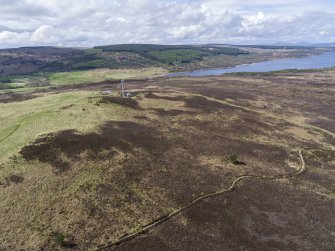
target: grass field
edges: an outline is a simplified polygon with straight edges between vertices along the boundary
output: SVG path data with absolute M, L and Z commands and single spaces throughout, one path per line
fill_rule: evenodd
M 0 83 L 0 93 L 17 92 L 29 92 L 33 91 L 46 89 L 51 87 L 63 85 L 69 85 L 87 83 L 92 83 L 99 82 L 107 80 L 136 79 L 144 79 L 149 77 L 153 77 L 166 74 L 169 72 L 162 68 L 158 68 L 152 67 L 154 68 L 130 69 L 101 69 L 93 70 L 77 71 L 65 72 L 42 74 L 36 74 L 24 76 L 16 76 L 8 77 L 12 83 Z
M 82 92 L 73 92 L 49 95 L 17 103 L 0 104 L 0 108 L 1 112 L 0 117 L 0 152 L 1 160 L 13 154 L 16 150 L 32 141 L 41 135 L 67 129 L 75 129 L 82 132 L 93 130 L 107 120 L 121 119 L 122 108 L 114 107 L 113 111 L 110 110 L 111 107 L 100 106 L 96 105 L 98 93 L 81 91 Z
M 135 69 L 115 70 L 103 69 L 83 71 L 65 72 L 58 73 L 54 73 L 50 74 L 48 78 L 50 79 L 52 85 L 76 84 L 81 83 L 99 82 L 104 80 L 139 79 L 154 76 L 167 74 L 168 72 L 161 68 L 146 68 L 144 69 Z

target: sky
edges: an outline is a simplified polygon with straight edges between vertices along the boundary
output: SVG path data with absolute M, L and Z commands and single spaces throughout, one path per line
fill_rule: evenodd
M 335 42 L 335 0 L 211 0 L 47 0 L 0 0 L 0 48 L 28 46 L 48 46 L 89 47 L 100 45 L 128 43 L 183 44 L 227 43 L 232 44 L 271 44 L 280 42 L 291 43 L 300 43 L 305 42 L 316 43 Z

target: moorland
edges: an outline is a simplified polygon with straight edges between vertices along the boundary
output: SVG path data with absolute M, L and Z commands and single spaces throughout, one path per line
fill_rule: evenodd
M 332 250 L 335 245 L 332 217 L 335 206 L 335 113 L 335 69 L 257 74 L 240 74 L 198 78 L 182 77 L 174 78 L 159 76 L 170 70 L 166 63 L 132 68 L 74 69 L 66 71 L 43 68 L 45 64 L 19 69 L 28 69 L 19 73 L 9 74 L 10 64 L 1 68 L 8 73 L 2 75 L 0 106 L 0 250 L 191 250 L 234 250 L 238 249 L 257 250 Z M 126 89 L 133 94 L 131 99 L 119 98 L 119 79 L 126 79 Z M 150 61 L 165 55 L 154 52 L 149 56 L 136 54 Z M 210 61 L 222 56 L 217 55 L 195 60 L 196 64 Z M 118 47 L 90 49 L 94 50 L 111 50 L 114 57 Z M 250 51 L 246 54 L 224 56 L 243 58 L 252 56 Z M 55 52 L 53 64 L 59 60 L 69 63 Z M 66 53 L 76 58 L 77 49 L 68 49 Z M 195 58 L 210 51 L 192 52 Z

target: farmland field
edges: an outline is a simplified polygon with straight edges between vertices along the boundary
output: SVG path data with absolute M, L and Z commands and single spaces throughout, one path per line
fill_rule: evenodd
M 52 73 L 44 73 L 29 75 L 6 77 L 6 83 L 0 83 L 0 94 L 20 92 L 33 92 L 46 90 L 51 87 L 73 85 L 78 84 L 99 82 L 108 80 L 137 79 L 144 79 L 149 77 L 153 77 L 166 74 L 169 72 L 162 68 L 146 68 L 142 69 L 101 69 L 80 71 L 76 71 Z

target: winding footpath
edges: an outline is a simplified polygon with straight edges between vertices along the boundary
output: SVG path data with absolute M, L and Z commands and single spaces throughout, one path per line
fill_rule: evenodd
M 27 115 L 26 117 L 20 120 L 18 124 L 17 122 L 17 124 L 13 126 L 13 130 L 10 131 L 9 134 L 8 134 L 4 137 L 0 139 L 0 143 L 1 143 L 12 135 L 20 128 L 23 123 L 28 117 Z
M 202 196 L 198 197 L 181 207 L 159 218 L 154 220 L 146 225 L 142 226 L 141 230 L 130 233 L 114 241 L 106 243 L 107 244 L 102 245 L 94 250 L 102 250 L 116 246 L 128 241 L 142 234 L 146 233 L 153 228 L 167 221 L 176 215 L 184 211 L 190 207 L 195 205 L 206 199 L 219 196 L 230 192 L 237 187 L 238 183 L 244 180 L 248 179 L 271 180 L 275 180 L 293 178 L 291 177 L 297 176 L 304 172 L 306 166 L 304 158 L 302 153 L 302 149 L 299 150 L 299 155 L 301 163 L 301 167 L 298 171 L 290 173 L 273 176 L 249 175 L 243 175 L 236 178 L 231 184 L 228 188 L 223 188 L 215 192 L 206 194 Z
M 37 114 L 46 113 L 51 111 L 50 108 L 58 107 L 61 105 L 58 104 L 54 105 L 48 106 L 38 111 L 32 112 L 30 112 L 24 115 L 24 117 L 16 124 L 12 126 L 6 128 L 14 127 L 13 128 L 7 135 L 2 138 L 0 138 L 0 143 L 1 143 L 11 136 L 22 126 L 23 122 L 30 118 L 30 117 L 35 115 Z M 77 101 L 77 104 L 81 102 L 82 102 L 83 98 L 81 101 L 80 99 L 78 103 Z

